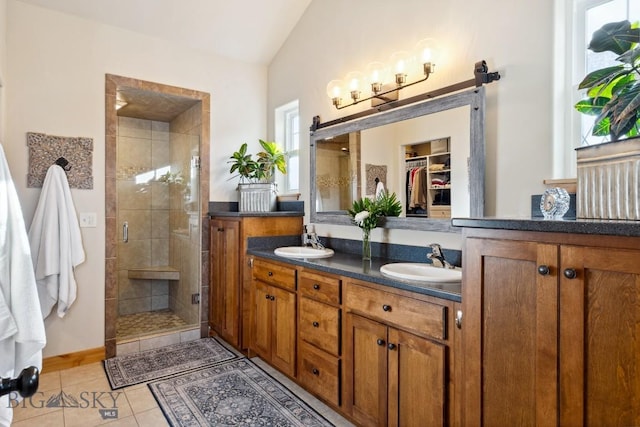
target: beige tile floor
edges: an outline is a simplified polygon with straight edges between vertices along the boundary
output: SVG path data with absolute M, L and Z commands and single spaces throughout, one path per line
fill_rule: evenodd
M 168 424 L 147 385 L 140 384 L 116 390 L 111 390 L 101 362 L 56 372 L 41 374 L 38 392 L 34 396 L 21 402 L 14 409 L 13 427 L 87 427 L 107 424 L 111 426 L 127 426 L 154 427 L 167 426 Z M 331 422 L 340 427 L 353 426 L 346 420 L 259 359 L 253 358 L 255 362 L 322 414 Z M 63 395 L 64 399 L 75 399 L 80 407 L 46 407 L 47 400 Z M 103 418 L 100 410 L 110 411 L 117 408 L 117 416 L 112 412 L 113 418 Z

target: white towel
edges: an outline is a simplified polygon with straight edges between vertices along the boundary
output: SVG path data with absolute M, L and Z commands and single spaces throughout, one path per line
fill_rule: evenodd
M 51 165 L 47 171 L 33 221 L 29 230 L 29 238 L 43 319 L 47 317 L 56 303 L 58 316 L 63 317 L 75 300 L 77 287 L 73 269 L 84 261 L 85 255 L 83 248 L 79 224 L 66 175 L 63 169 L 57 165 Z
M 380 198 L 382 194 L 384 191 L 384 184 L 381 182 L 383 181 L 379 181 L 376 186 L 376 199 Z
M 0 377 L 5 378 L 15 378 L 25 367 L 33 366 L 42 369 L 42 349 L 46 343 L 44 323 L 40 308 L 26 229 L 19 201 L 4 154 L 2 146 L 0 144 Z M 0 425 L 9 425 L 13 416 L 7 394 L 0 399 Z

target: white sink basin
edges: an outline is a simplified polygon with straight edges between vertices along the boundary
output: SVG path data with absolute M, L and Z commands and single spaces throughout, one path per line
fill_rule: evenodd
M 325 258 L 333 256 L 334 252 L 333 250 L 328 248 L 320 249 L 316 249 L 312 247 L 300 246 L 289 246 L 287 247 L 280 247 L 275 249 L 274 252 L 276 255 L 288 258 Z
M 414 282 L 427 283 L 425 282 L 452 283 L 461 282 L 462 276 L 462 270 L 457 268 L 453 269 L 435 267 L 426 263 L 391 263 L 381 266 L 380 271 L 385 276 L 396 279 Z

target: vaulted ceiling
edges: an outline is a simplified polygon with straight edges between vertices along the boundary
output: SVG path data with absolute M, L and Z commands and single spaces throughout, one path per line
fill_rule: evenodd
M 24 2 L 154 37 L 188 47 L 251 63 L 268 64 L 278 51 L 312 0 L 95 0 L 18 0 Z

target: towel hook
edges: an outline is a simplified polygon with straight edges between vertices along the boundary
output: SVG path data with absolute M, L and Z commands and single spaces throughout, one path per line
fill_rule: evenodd
M 71 165 L 70 165 L 68 160 L 64 157 L 59 157 L 55 162 L 55 164 L 61 167 L 66 171 L 70 171 L 71 169 Z

